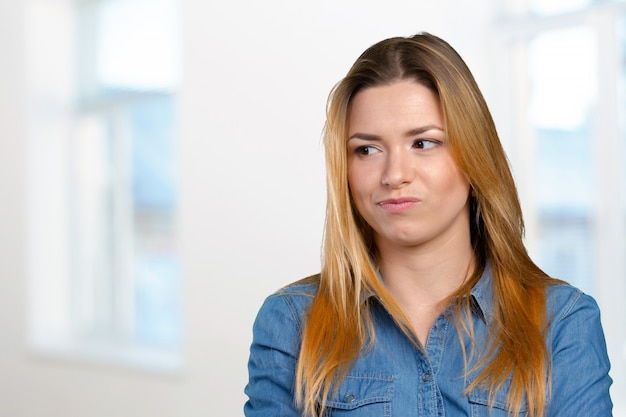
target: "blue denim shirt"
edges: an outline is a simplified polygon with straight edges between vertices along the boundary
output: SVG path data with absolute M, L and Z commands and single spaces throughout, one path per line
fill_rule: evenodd
M 477 373 L 464 378 L 463 352 L 456 327 L 443 315 L 439 316 L 430 330 L 425 352 L 415 346 L 397 326 L 381 304 L 373 302 L 372 313 L 376 334 L 373 348 L 363 352 L 342 382 L 336 395 L 328 398 L 328 416 L 380 417 L 439 416 L 510 416 L 505 410 L 507 383 L 497 394 L 491 411 L 488 393 L 478 388 L 465 395 L 464 390 Z M 609 396 L 609 363 L 598 307 L 591 297 L 568 285 L 555 285 L 547 289 L 547 306 L 552 325 L 547 337 L 551 354 L 552 374 L 546 417 L 606 417 L 612 415 L 612 403 Z M 244 407 L 246 417 L 281 417 L 302 416 L 294 404 L 294 377 L 306 312 L 317 289 L 317 283 L 310 282 L 291 285 L 268 297 L 259 312 L 254 325 L 249 364 L 249 382 L 245 390 L 249 398 Z M 478 347 L 484 346 L 493 317 L 491 272 L 488 266 L 481 279 L 472 290 L 475 308 L 471 315 Z

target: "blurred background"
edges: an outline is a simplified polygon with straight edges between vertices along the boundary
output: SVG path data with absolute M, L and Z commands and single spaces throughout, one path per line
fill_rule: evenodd
M 527 224 L 527 243 L 534 259 L 551 275 L 567 280 L 595 297 L 600 306 L 613 369 L 615 416 L 626 416 L 626 111 L 626 0 L 445 0 L 436 2 L 397 0 L 383 2 L 348 0 L 289 1 L 111 0 L 0 0 L 0 363 L 0 415 L 8 417 L 242 416 L 252 322 L 263 298 L 285 284 L 318 271 L 325 199 L 321 135 L 327 93 L 364 49 L 382 38 L 428 31 L 447 39 L 465 58 L 487 98 L 518 182 Z

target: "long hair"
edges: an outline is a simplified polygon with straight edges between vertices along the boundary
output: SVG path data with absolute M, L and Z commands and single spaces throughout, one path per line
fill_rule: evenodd
M 522 402 L 526 400 L 530 417 L 538 417 L 544 414 L 548 388 L 549 362 L 545 340 L 546 326 L 545 288 L 551 281 L 530 259 L 523 243 L 524 226 L 518 196 L 508 162 L 486 103 L 471 73 L 462 59 L 450 45 L 433 35 L 422 33 L 409 38 L 398 37 L 384 40 L 368 48 L 356 61 L 346 76 L 334 87 L 329 97 L 324 137 L 327 174 L 327 208 L 319 289 L 308 313 L 296 373 L 296 400 L 306 416 L 317 417 L 323 414 L 327 396 L 337 387 L 368 341 L 372 344 L 375 335 L 367 303 L 362 303 L 364 292 L 376 293 L 398 325 L 413 342 L 419 345 L 401 308 L 378 278 L 372 259 L 375 249 L 372 230 L 357 212 L 351 199 L 347 173 L 347 128 L 351 101 L 358 92 L 369 87 L 385 85 L 401 80 L 412 80 L 429 88 L 438 96 L 442 108 L 447 139 L 452 155 L 470 183 L 471 239 L 477 266 L 459 290 L 451 296 L 456 317 L 467 316 L 470 310 L 469 295 L 489 260 L 493 271 L 494 317 L 486 349 L 478 353 L 471 367 L 466 357 L 465 374 L 482 369 L 468 388 L 468 392 L 480 386 L 489 390 L 493 396 L 511 378 L 507 398 L 510 411 L 519 414 Z M 468 335 L 475 350 L 473 327 L 460 319 L 457 325 L 460 339 L 463 331 Z

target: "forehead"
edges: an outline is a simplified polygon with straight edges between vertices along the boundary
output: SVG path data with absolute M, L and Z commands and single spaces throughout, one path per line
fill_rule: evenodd
M 357 93 L 352 100 L 348 115 L 349 131 L 353 133 L 358 130 L 376 131 L 380 130 L 411 129 L 424 125 L 434 125 L 443 128 L 443 120 L 440 101 L 436 94 L 429 88 L 417 82 L 408 80 L 402 80 L 390 84 L 365 88 Z

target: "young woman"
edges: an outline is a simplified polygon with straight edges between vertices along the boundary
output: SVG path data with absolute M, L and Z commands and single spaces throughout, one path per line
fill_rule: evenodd
M 420 34 L 413 37 L 385 39 L 366 50 L 330 95 L 325 136 L 328 194 L 322 272 L 288 286 L 267 299 L 256 318 L 249 365 L 246 416 L 401 416 L 565 416 L 605 417 L 611 415 L 609 364 L 597 306 L 593 299 L 561 281 L 550 278 L 531 261 L 523 244 L 523 221 L 515 185 L 488 108 L 467 66 L 450 45 L 433 35 Z

